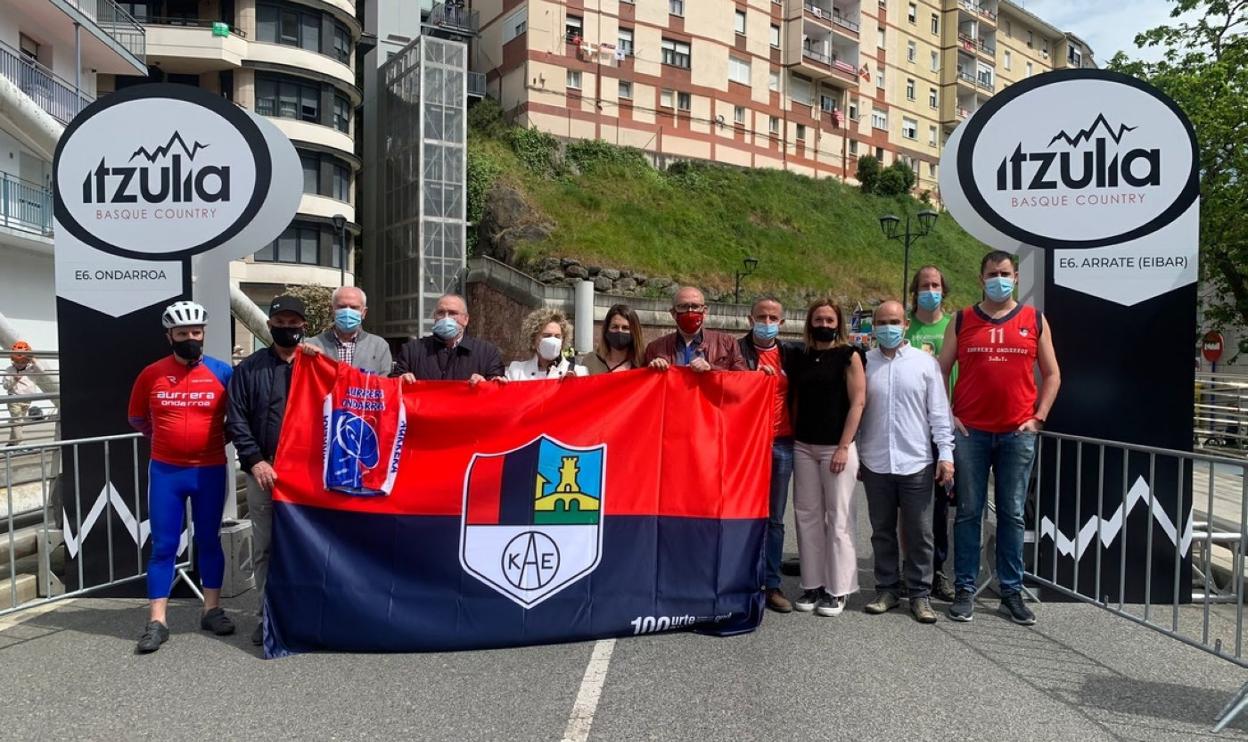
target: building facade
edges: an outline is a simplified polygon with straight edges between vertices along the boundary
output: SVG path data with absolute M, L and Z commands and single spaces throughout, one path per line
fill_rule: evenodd
M 691 158 L 751 167 L 776 167 L 814 176 L 853 179 L 859 156 L 873 155 L 887 164 L 904 159 L 917 173 L 916 193 L 937 193 L 938 160 L 946 136 L 992 94 L 1011 82 L 1052 69 L 1095 64 L 1085 43 L 1005 0 L 639 0 L 478 0 L 481 30 L 474 63 L 487 77 L 488 90 L 518 122 L 569 139 L 597 138 L 646 150 L 665 158 Z
M 100 81 L 118 75 L 141 75 L 146 72 L 144 28 L 111 0 L 83 3 L 72 0 L 24 0 L 0 3 L 0 276 L 0 313 L 6 333 L 28 341 L 37 349 L 57 349 L 57 341 L 53 262 L 52 161 L 56 144 L 71 118 L 95 99 Z
M 330 287 L 354 283 L 354 244 L 359 232 L 355 192 L 362 161 L 357 149 L 357 110 L 363 98 L 356 76 L 356 48 L 363 32 L 354 0 L 150 0 L 120 2 L 146 30 L 148 78 L 118 77 L 100 80 L 101 91 L 144 82 L 172 82 L 210 90 L 268 119 L 292 140 L 303 166 L 303 194 L 296 217 L 278 239 L 267 245 L 258 245 L 254 256 L 231 263 L 231 279 L 262 308 L 288 285 L 319 285 Z M 257 343 L 240 323 L 235 326 L 236 343 L 250 351 Z M 342 227 L 335 225 L 335 217 L 341 217 Z

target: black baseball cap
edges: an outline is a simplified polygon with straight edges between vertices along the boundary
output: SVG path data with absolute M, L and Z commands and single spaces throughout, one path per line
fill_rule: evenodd
M 304 302 L 296 296 L 290 295 L 281 295 L 273 299 L 269 311 L 269 316 L 272 317 L 280 312 L 292 312 L 296 314 L 301 318 L 306 320 L 306 310 Z

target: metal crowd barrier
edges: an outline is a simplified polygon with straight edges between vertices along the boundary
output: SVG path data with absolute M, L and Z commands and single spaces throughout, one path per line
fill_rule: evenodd
M 113 482 L 114 453 L 127 454 L 129 482 L 140 483 L 141 466 L 146 466 L 146 456 L 141 454 L 138 433 L 83 439 L 32 443 L 0 449 L 0 471 L 4 476 L 4 509 L 0 523 L 0 580 L 7 580 L 7 587 L 0 581 L 0 615 L 144 579 L 147 571 L 143 551 L 147 528 L 137 520 L 145 493 L 132 484 L 133 493 L 124 494 L 109 486 L 99 492 L 83 491 L 77 463 L 103 455 L 106 481 Z M 107 578 L 91 582 L 87 577 L 85 559 L 74 559 L 74 567 L 68 567 L 69 555 L 91 532 L 103 528 L 107 534 Z M 193 542 L 188 536 L 183 557 L 176 561 L 175 573 L 183 577 L 193 560 Z M 115 556 L 125 549 L 133 549 L 135 568 L 119 573 Z M 15 483 L 15 472 L 22 467 L 38 467 L 38 475 L 26 484 Z M 61 523 L 66 501 L 74 502 L 76 515 L 71 523 Z M 75 590 L 65 590 L 67 569 L 77 577 Z M 62 461 L 74 461 L 73 476 L 64 475 Z M 127 527 L 122 534 L 114 526 L 113 511 Z
M 56 439 L 59 420 L 60 395 L 54 391 L 20 395 L 0 393 L 0 446 L 19 437 L 29 442 Z M 43 382 L 53 382 L 53 390 L 59 386 L 59 369 L 39 366 L 37 370 L 26 370 L 20 375 L 34 379 L 39 386 L 48 386 Z M 10 350 L 0 350 L 0 382 L 12 375 L 5 371 L 14 352 Z M 37 363 L 57 359 L 57 353 L 53 351 L 18 351 L 18 353 L 32 355 Z M 25 411 L 20 413 L 9 405 L 25 405 Z M 44 401 L 51 405 L 36 404 Z
M 1237 456 L 1248 456 L 1248 376 L 1216 373 L 1196 373 L 1194 421 L 1195 445 L 1198 450 Z
M 1244 559 L 1248 517 L 1248 460 L 1197 452 L 1193 453 L 1056 433 L 1043 432 L 1037 446 L 1035 487 L 1030 502 L 1036 520 L 1028 580 L 1066 597 L 1095 606 L 1248 669 L 1244 648 Z M 1179 487 L 1191 476 L 1192 508 L 1173 522 L 1158 504 L 1154 475 L 1162 467 L 1177 467 Z M 1053 476 L 1064 482 L 1076 482 L 1074 496 L 1076 534 L 1061 533 L 1060 499 L 1041 509 L 1040 497 L 1053 497 L 1059 488 L 1045 485 L 1044 478 Z M 1149 515 L 1144 564 L 1127 564 L 1128 537 L 1127 518 L 1133 509 L 1144 508 Z M 1219 731 L 1248 704 L 1247 682 L 1219 714 L 1214 731 Z M 1118 585 L 1101 584 L 1103 545 L 1118 553 Z M 1146 460 L 1149 477 L 1147 497 L 1130 489 L 1136 485 L 1128 480 L 1128 459 L 1142 465 Z M 1154 539 L 1170 538 L 1176 545 L 1172 563 L 1154 563 L 1153 552 Z M 1132 582 L 1144 584 L 1144 603 L 1123 602 L 1129 568 Z M 1184 601 L 1180 588 L 1184 558 L 1191 556 L 1192 583 L 1191 602 Z M 1059 571 L 1057 558 L 1041 559 L 1043 549 L 1050 558 L 1063 546 L 1074 555 L 1074 568 Z M 1174 588 L 1169 602 L 1154 602 L 1152 588 L 1155 577 Z M 1115 492 L 1106 493 L 1107 452 L 1115 467 L 1121 466 L 1121 483 L 1114 482 Z M 1095 580 L 1080 576 L 1081 560 L 1095 559 Z M 1107 517 L 1102 508 L 1108 494 L 1123 506 Z M 1227 552 L 1229 566 L 1215 564 L 1215 549 Z M 1061 466 L 1070 466 L 1073 449 L 1074 477 L 1062 478 Z M 1087 490 L 1086 481 L 1098 481 L 1095 493 Z M 1117 601 L 1108 596 L 1117 587 Z M 1084 555 L 1086 545 L 1095 553 Z M 1052 513 L 1053 521 L 1039 514 Z

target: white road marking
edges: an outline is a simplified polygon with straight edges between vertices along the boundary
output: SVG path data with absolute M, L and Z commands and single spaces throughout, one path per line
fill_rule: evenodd
M 585 742 L 588 737 L 598 705 L 616 640 L 611 638 L 598 641 L 595 645 L 582 680 L 576 699 L 561 742 Z

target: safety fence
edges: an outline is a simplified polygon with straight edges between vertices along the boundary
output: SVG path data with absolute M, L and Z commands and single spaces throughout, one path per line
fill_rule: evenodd
M 53 351 L 22 351 L 0 350 L 0 445 L 49 440 L 57 437 L 60 403 L 59 386 L 60 374 L 56 365 L 57 353 Z M 10 366 L 13 355 L 28 355 L 34 359 L 32 365 L 18 372 Z
M 1248 460 L 1199 452 L 1195 453 L 1047 432 L 1038 439 L 1033 493 L 1028 504 L 1031 549 L 1028 579 L 1064 598 L 1088 603 L 1246 668 L 1244 648 L 1244 567 L 1245 535 L 1248 531 Z M 1219 731 L 1248 703 L 1247 683 L 1217 718 Z
M 1194 429 L 1196 448 L 1203 451 L 1236 456 L 1248 456 L 1248 376 L 1233 374 L 1207 373 L 1197 373 L 1195 383 Z

